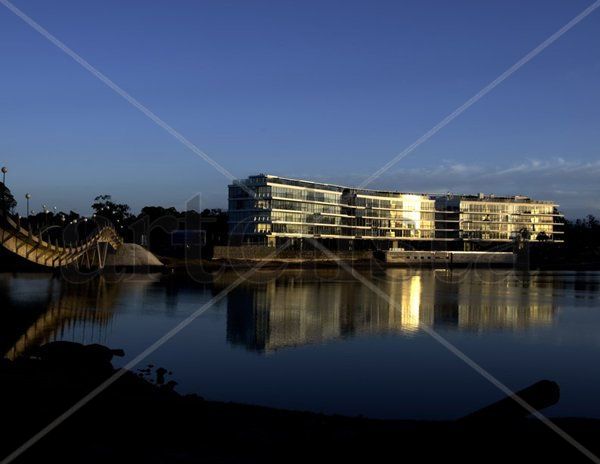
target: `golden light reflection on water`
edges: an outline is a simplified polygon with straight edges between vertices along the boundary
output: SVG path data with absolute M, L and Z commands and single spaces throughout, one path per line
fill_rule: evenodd
M 408 331 L 415 331 L 419 328 L 421 312 L 421 276 L 411 276 L 408 294 L 408 303 L 402 305 L 402 316 L 400 320 L 400 325 L 398 329 Z
M 423 324 L 448 329 L 475 331 L 498 330 L 520 330 L 552 323 L 555 311 L 552 291 L 536 288 L 535 282 L 523 281 L 509 273 L 484 279 L 481 275 L 392 270 L 382 276 L 374 276 L 373 280 L 398 304 L 392 305 L 380 298 L 375 297 L 371 291 L 352 280 L 304 278 L 300 275 L 286 274 L 245 285 L 228 299 L 228 340 L 254 350 L 266 351 L 364 334 L 391 333 L 416 334 Z
M 450 330 L 481 332 L 493 330 L 514 331 L 552 324 L 556 310 L 553 295 L 556 284 L 551 276 L 540 279 L 528 279 L 510 272 L 482 274 L 472 271 L 457 272 L 392 269 L 369 277 L 398 304 L 392 305 L 378 297 L 351 277 L 337 271 L 261 273 L 251 282 L 246 283 L 228 295 L 226 316 L 227 342 L 253 350 L 266 352 L 288 347 L 317 343 L 367 334 L 397 333 L 414 337 L 423 325 Z M 156 285 L 158 295 L 168 296 L 181 291 L 203 294 L 208 288 L 181 287 L 174 281 L 162 282 L 160 276 L 149 276 L 134 282 L 108 283 L 101 278 L 82 284 L 69 284 L 55 280 L 41 281 L 49 290 L 42 292 L 41 311 L 14 334 L 13 341 L 3 348 L 6 356 L 13 358 L 22 354 L 32 347 L 57 339 L 69 339 L 69 331 L 83 336 L 82 343 L 104 343 L 107 330 L 114 321 L 115 309 L 125 293 L 138 292 L 142 297 L 147 285 Z M 212 293 L 220 291 L 238 276 L 224 273 L 207 286 Z M 17 285 L 12 294 L 5 288 L 4 300 L 15 299 L 21 292 Z

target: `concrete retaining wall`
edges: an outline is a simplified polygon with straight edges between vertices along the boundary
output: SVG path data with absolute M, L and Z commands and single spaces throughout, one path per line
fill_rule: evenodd
M 213 259 L 231 261 L 262 261 L 266 260 L 279 261 L 332 261 L 332 259 L 322 252 L 317 250 L 299 250 L 285 249 L 278 251 L 276 248 L 263 246 L 215 246 L 214 249 Z M 372 258 L 372 251 L 336 251 L 335 254 L 338 258 L 347 261 L 351 261 L 368 260 Z

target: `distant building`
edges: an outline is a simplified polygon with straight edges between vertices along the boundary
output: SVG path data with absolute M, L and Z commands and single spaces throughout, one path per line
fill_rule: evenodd
M 385 249 L 406 246 L 412 248 L 485 249 L 503 242 L 510 243 L 518 237 L 525 237 L 532 241 L 562 242 L 561 217 L 554 202 L 534 200 L 523 196 L 502 197 L 491 195 L 437 195 L 352 188 L 262 174 L 236 181 L 229 188 L 229 230 L 231 243 L 279 246 L 290 241 L 301 247 L 306 238 L 316 239 L 331 248 L 347 249 L 370 248 Z

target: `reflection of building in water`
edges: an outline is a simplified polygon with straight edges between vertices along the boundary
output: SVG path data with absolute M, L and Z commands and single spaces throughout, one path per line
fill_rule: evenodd
M 365 333 L 370 334 L 393 332 L 415 333 L 422 325 L 465 330 L 518 329 L 551 321 L 553 316 L 552 292 L 536 291 L 530 287 L 522 288 L 503 279 L 491 281 L 472 273 L 462 274 L 423 272 L 394 269 L 381 276 L 374 276 L 373 280 L 396 304 L 392 304 L 374 295 L 372 291 L 353 280 L 306 280 L 283 275 L 278 278 L 240 287 L 228 296 L 227 329 L 228 341 L 259 351 L 268 351 L 284 347 L 313 343 Z
M 546 325 L 551 323 L 554 317 L 553 290 L 542 282 L 532 281 L 518 281 L 510 286 L 510 282 L 484 281 L 476 286 L 471 283 L 472 279 L 465 279 L 459 284 L 458 299 L 458 325 L 461 329 L 481 331 L 493 330 L 524 329 L 534 325 Z
M 228 313 L 227 324 L 228 340 L 233 343 L 245 345 L 251 349 L 266 350 L 309 343 L 314 343 L 355 334 L 359 332 L 382 332 L 392 329 L 414 330 L 420 323 L 419 305 L 421 288 L 420 276 L 414 276 L 397 284 L 399 299 L 402 303 L 401 310 L 391 307 L 381 299 L 375 298 L 367 288 L 347 282 L 307 282 L 284 278 L 241 288 L 228 296 Z

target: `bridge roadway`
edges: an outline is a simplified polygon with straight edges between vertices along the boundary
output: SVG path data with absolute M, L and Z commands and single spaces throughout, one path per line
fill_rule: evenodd
M 99 226 L 97 230 L 83 241 L 72 246 L 59 246 L 58 241 L 54 244 L 43 240 L 41 232 L 36 235 L 31 230 L 27 230 L 20 226 L 19 221 L 14 219 L 10 215 L 5 215 L 0 212 L 0 243 L 2 247 L 28 261 L 42 266 L 54 268 L 70 265 L 80 266 L 90 268 L 103 268 L 106 260 L 107 251 L 109 246 L 116 250 L 124 243 L 113 227 L 109 225 Z

